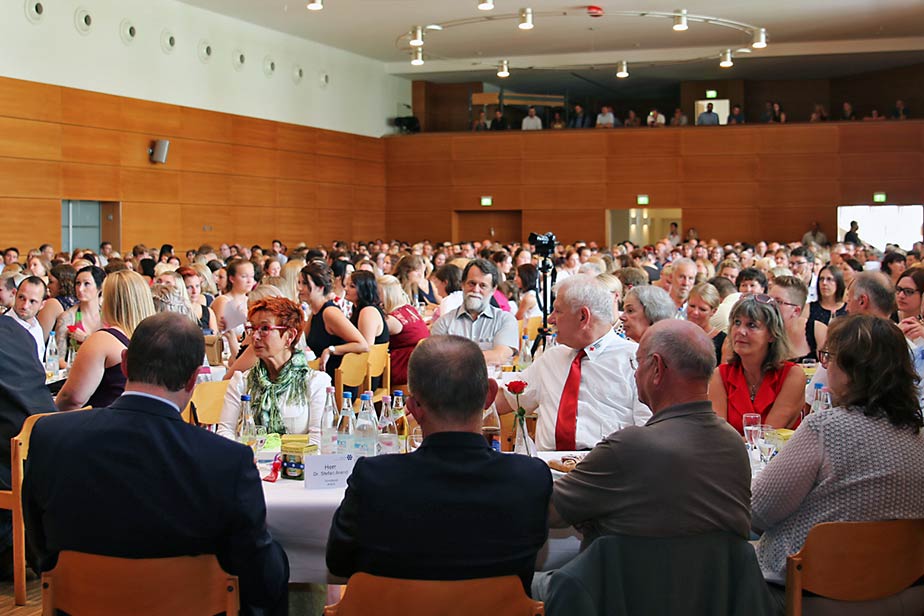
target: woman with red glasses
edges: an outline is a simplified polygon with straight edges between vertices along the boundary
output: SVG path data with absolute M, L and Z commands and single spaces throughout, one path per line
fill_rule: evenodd
M 802 368 L 786 359 L 791 353 L 781 312 L 775 300 L 768 295 L 744 295 L 731 310 L 727 337 L 731 340 L 732 356 L 728 362 L 720 365 L 713 375 L 709 389 L 709 396 L 718 415 L 725 418 L 739 433 L 743 433 L 742 416 L 754 412 L 761 415 L 761 423 L 780 428 L 790 427 L 795 424 L 802 409 L 805 384 L 805 376 Z

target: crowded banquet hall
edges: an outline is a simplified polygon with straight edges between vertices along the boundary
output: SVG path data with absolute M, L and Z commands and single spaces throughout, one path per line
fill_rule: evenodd
M 0 16 L 0 614 L 507 615 L 923 615 L 924 611 L 924 115 L 924 3 L 911 0 L 736 2 L 689 0 L 681 4 L 486 0 L 394 2 L 359 0 L 4 0 Z

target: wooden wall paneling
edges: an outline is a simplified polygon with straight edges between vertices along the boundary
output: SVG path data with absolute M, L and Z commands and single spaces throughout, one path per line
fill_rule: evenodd
M 758 140 L 756 136 L 757 129 L 738 126 L 729 127 L 695 127 L 691 129 L 678 129 L 681 141 L 681 155 L 685 157 L 692 157 L 704 155 L 752 155 L 758 153 Z
M 349 237 L 365 239 L 381 238 L 386 236 L 386 212 L 384 211 L 377 211 L 369 212 L 364 215 L 356 215 L 355 213 L 350 217 L 351 223 L 351 231 Z M 414 241 L 422 239 L 418 237 Z
M 95 165 L 75 163 L 62 163 L 61 192 L 63 199 L 101 201 L 118 201 L 120 197 L 120 173 L 118 167 L 103 165 Z
M 522 187 L 487 185 L 472 187 L 452 187 L 452 199 L 448 207 L 454 210 L 470 210 L 485 211 L 508 210 L 519 210 L 523 208 Z M 489 207 L 482 207 L 480 201 L 482 196 L 490 196 L 493 200 L 493 205 Z
M 222 242 L 226 242 L 235 235 L 235 230 L 232 220 L 231 208 L 223 207 L 215 207 L 203 204 L 184 204 L 180 205 L 181 226 L 183 246 L 191 247 L 209 243 L 216 247 Z M 247 227 L 252 229 L 258 227 L 253 220 Z
M 479 241 L 488 239 L 504 243 L 522 241 L 522 227 L 521 222 L 522 212 L 511 210 L 487 210 L 485 211 L 458 211 L 454 213 L 453 237 L 451 241 Z
M 317 177 L 319 182 L 335 184 L 352 184 L 354 179 L 353 160 L 349 158 L 344 158 L 319 154 L 316 159 L 317 161 Z
M 877 179 L 868 179 L 859 181 L 851 180 L 843 180 L 840 185 L 840 197 L 838 205 L 871 205 L 873 201 L 873 192 L 886 191 L 889 204 L 904 204 L 911 205 L 924 204 L 924 180 L 890 179 L 881 180 Z
M 61 158 L 67 161 L 104 165 L 119 166 L 121 159 L 121 138 L 118 131 L 98 128 L 69 125 L 61 125 Z
M 233 116 L 229 114 L 180 106 L 180 125 L 176 135 L 186 140 L 206 141 L 228 143 L 232 142 L 233 126 Z
M 251 245 L 258 244 L 262 246 L 267 246 L 271 244 L 276 230 L 276 209 L 235 206 L 226 208 L 230 217 L 233 233 L 229 239 L 221 240 L 242 244 Z
M 354 218 L 362 218 L 366 213 L 379 212 L 384 215 L 386 211 L 386 192 L 384 187 L 370 187 L 358 186 L 353 189 Z
M 684 216 L 686 216 L 686 208 L 703 208 L 736 207 L 745 210 L 752 209 L 748 206 L 757 203 L 758 192 L 758 184 L 754 182 L 738 182 L 716 181 L 709 183 L 685 183 L 681 185 L 680 198 L 680 207 L 684 208 Z
M 836 207 L 839 197 L 839 183 L 835 180 L 813 179 L 815 180 L 762 182 L 759 185 L 757 201 L 752 207 L 764 208 L 771 207 L 786 207 L 807 205 L 816 208 L 829 208 Z
M 751 182 L 757 179 L 758 173 L 758 160 L 756 156 L 748 155 L 729 156 L 715 155 L 704 155 L 702 156 L 685 156 L 680 159 L 683 181 L 688 182 L 714 182 L 719 179 L 726 182 L 738 181 Z
M 844 154 L 854 153 L 861 154 L 871 154 L 881 152 L 906 152 L 921 151 L 924 146 L 924 131 L 918 130 L 904 122 L 874 122 L 870 123 L 846 123 L 838 125 L 840 137 L 840 152 Z
M 352 237 L 352 218 L 350 210 L 339 210 L 331 208 L 320 208 L 318 211 L 318 218 L 316 228 L 317 233 L 320 238 L 319 242 L 328 243 L 335 239 L 340 240 Z
M 120 117 L 120 126 L 122 130 L 147 134 L 153 139 L 160 139 L 179 135 L 182 126 L 181 111 L 179 106 L 124 97 L 119 97 Z
M 655 129 L 601 129 L 597 131 L 606 134 L 607 146 L 607 155 L 612 158 L 654 158 L 675 157 L 681 155 L 682 141 L 683 136 L 688 132 L 696 129 L 679 129 L 675 128 Z
M 422 159 L 423 162 L 390 162 L 386 167 L 387 186 L 392 187 L 416 186 L 425 187 L 447 187 L 452 185 L 453 163 L 447 161 Z
M 178 201 L 180 173 L 163 169 L 154 169 L 144 170 L 140 169 L 120 168 L 120 177 L 121 200 L 126 201 L 147 202 L 174 203 Z
M 329 241 L 316 235 L 318 212 L 315 208 L 301 208 L 279 207 L 274 212 L 274 220 L 275 226 L 274 239 L 278 239 L 291 248 L 297 245 L 301 242 L 305 242 L 309 245 L 322 241 Z
M 225 205 L 231 202 L 231 176 L 223 174 L 207 173 L 197 173 L 185 171 L 179 174 L 178 201 L 185 203 L 194 203 L 216 205 Z
M 240 205 L 266 207 L 272 207 L 276 205 L 276 179 L 242 176 L 233 175 L 231 179 L 231 204 Z
M 305 154 L 312 154 L 316 151 L 317 129 L 309 127 L 290 124 L 281 123 L 276 126 L 276 139 L 277 149 L 289 152 L 297 152 Z
M 56 162 L 49 162 L 9 158 L 0 158 L 0 197 L 13 197 L 36 198 L 43 197 L 60 198 L 61 192 L 61 164 Z
M 522 209 L 527 210 L 541 209 L 548 210 L 557 210 L 564 214 L 573 209 L 585 210 L 590 209 L 605 209 L 607 205 L 607 194 L 606 185 L 601 183 L 593 184 L 569 185 L 523 185 L 522 190 Z
M 428 121 L 428 101 L 427 92 L 430 86 L 429 82 L 421 80 L 412 80 L 412 113 L 417 117 L 420 124 L 421 131 L 426 132 L 430 129 Z
M 231 140 L 234 144 L 266 148 L 276 148 L 276 123 L 266 120 L 234 115 L 231 120 Z
M 421 239 L 428 239 L 432 241 L 449 241 L 452 233 L 452 214 L 451 210 L 438 207 L 428 210 L 416 210 L 394 209 L 401 206 L 393 204 L 390 196 L 386 220 L 386 237 L 411 241 L 417 241 Z
M 840 111 L 843 101 L 851 101 L 859 118 L 868 115 L 874 108 L 879 110 L 881 114 L 888 116 L 893 108 L 896 99 L 902 98 L 909 109 L 916 113 L 918 109 L 924 108 L 924 93 L 920 87 L 909 87 L 909 84 L 924 84 L 924 62 L 911 65 L 831 79 L 831 101 L 832 111 Z
M 60 122 L 62 117 L 61 113 L 62 89 L 58 86 L 14 79 L 10 78 L 0 77 L 0 116 L 28 119 L 51 122 Z
M 66 124 L 104 128 L 115 130 L 122 130 L 122 120 L 120 107 L 122 98 L 95 92 L 70 88 L 61 88 L 61 121 Z
M 318 180 L 318 157 L 312 153 L 288 151 L 279 151 L 277 158 L 278 169 L 276 173 L 277 177 L 294 180 L 307 181 Z
M 122 245 L 121 202 L 100 202 L 100 233 L 101 241 L 110 241 L 117 250 L 122 251 Z
M 869 179 L 877 180 L 894 179 L 912 179 L 921 177 L 919 171 L 922 154 L 917 152 L 880 152 L 872 154 L 844 154 L 840 155 L 841 169 L 841 177 L 852 180 Z
M 765 126 L 755 132 L 760 153 L 796 153 L 800 154 L 817 153 L 833 153 L 838 151 L 839 143 L 839 131 L 837 126 L 832 124 L 805 124 L 780 126 L 770 130 Z
M 172 139 L 168 155 L 168 165 L 184 171 L 224 174 L 232 173 L 234 154 L 234 150 L 231 145 L 214 141 L 206 141 L 182 139 Z
M 761 208 L 758 213 L 760 224 L 760 237 L 770 241 L 774 240 L 785 241 L 789 238 L 801 237 L 817 221 L 829 238 L 833 236 L 837 227 L 836 208 L 817 208 L 807 204 L 803 207 L 785 208 Z
M 386 207 L 389 213 L 394 209 L 409 212 L 424 212 L 434 210 L 441 210 L 445 212 L 451 212 L 455 201 L 453 196 L 454 188 L 447 186 L 440 187 L 429 187 L 424 189 L 415 187 L 397 187 L 389 186 L 386 190 Z
M 678 182 L 654 182 L 648 183 L 637 181 L 634 177 L 632 182 L 606 183 L 606 209 L 629 209 L 638 207 L 636 198 L 640 194 L 645 194 L 649 196 L 649 207 L 656 208 L 676 208 L 681 207 L 681 195 L 684 185 Z
M 384 162 L 377 162 L 359 159 L 352 159 L 353 173 L 353 184 L 357 186 L 367 186 L 384 187 L 386 184 L 386 174 Z
M 452 160 L 452 138 L 448 136 L 419 135 L 395 136 L 384 137 L 385 147 L 385 159 L 387 164 L 398 163 L 408 163 L 420 161 Z
M 606 218 L 604 210 L 591 210 L 575 210 L 569 211 L 567 216 L 563 216 L 561 212 L 550 210 L 529 210 L 523 212 L 522 223 L 524 238 L 531 232 L 544 233 L 548 231 L 554 232 L 559 242 L 567 244 L 579 240 L 594 241 L 602 245 L 606 242 Z
M 385 143 L 383 139 L 379 138 L 374 138 L 357 135 L 352 135 L 352 147 L 351 158 L 356 159 L 384 163 L 385 159 Z
M 453 162 L 451 168 L 453 186 L 478 186 L 489 183 L 497 185 L 522 185 L 523 181 L 522 167 L 530 161 L 514 160 L 499 162 L 493 162 L 478 160 L 463 160 Z
M 755 242 L 764 237 L 760 228 L 760 220 L 755 211 L 749 208 L 732 207 L 728 208 L 711 208 L 683 209 L 683 225 L 685 229 L 692 227 L 697 229 L 700 238 L 710 239 L 714 238 L 723 243 L 737 241 Z
M 153 146 L 154 139 L 147 134 L 119 131 L 120 147 L 120 166 L 125 167 L 133 167 L 143 169 L 169 169 L 178 171 L 180 169 L 179 162 L 182 157 L 175 152 L 176 148 L 172 140 L 168 153 L 166 164 L 152 163 L 150 159 L 150 150 Z M 182 145 L 178 148 L 182 151 Z
M 21 258 L 24 259 L 28 250 L 47 242 L 60 247 L 61 235 L 61 199 L 19 198 L 9 198 L 1 197 L 0 202 L 0 209 L 3 213 L 2 240 L 4 247 L 15 246 L 19 248 Z M 38 220 L 42 224 L 35 224 Z
M 581 130 L 553 131 L 544 131 L 538 134 L 523 134 L 521 144 L 523 157 L 527 159 L 564 159 L 594 157 L 604 158 L 607 154 L 607 142 L 604 131 Z
M 301 207 L 312 208 L 316 206 L 317 202 L 317 184 L 313 182 L 278 180 L 276 182 L 276 202 L 278 207 L 298 208 Z
M 675 182 L 681 180 L 682 176 L 681 169 L 681 164 L 684 159 L 678 157 L 640 158 L 615 158 L 611 157 L 606 159 L 606 181 L 611 183 L 626 182 Z
M 790 122 L 807 122 L 816 104 L 822 104 L 830 114 L 832 109 L 830 81 L 826 79 L 804 80 L 757 80 L 745 82 L 745 111 L 748 122 L 757 123 L 767 101 L 778 101 Z
M 515 132 L 511 134 L 483 132 L 462 136 L 451 136 L 452 156 L 453 161 L 478 161 L 498 159 L 520 159 L 523 155 L 523 145 L 524 135 Z
M 0 117 L 0 156 L 28 159 L 55 160 L 60 160 L 62 139 L 60 124 L 12 118 Z
M 839 156 L 833 153 L 825 154 L 762 154 L 758 156 L 759 165 L 758 178 L 762 180 L 772 181 L 787 180 L 804 180 L 821 177 L 835 180 L 840 177 L 840 167 Z
M 353 148 L 353 140 L 351 135 L 328 130 L 318 129 L 316 139 L 316 153 L 323 155 L 337 157 L 348 158 L 352 156 Z
M 344 215 L 349 218 L 353 205 L 353 187 L 345 185 L 319 183 L 317 186 L 317 206 L 320 211 L 327 210 L 340 210 L 348 213 Z
M 167 243 L 175 244 L 178 238 L 183 238 L 181 207 L 175 203 L 122 201 L 122 227 L 123 233 L 122 242 L 123 248 L 129 248 L 134 245 L 141 243 L 151 246 Z
M 525 185 L 572 185 L 589 183 L 602 184 L 606 178 L 607 162 L 605 158 L 586 158 L 550 159 L 543 160 L 524 157 L 522 164 L 522 180 Z M 502 168 L 508 166 L 503 164 Z
M 240 176 L 253 176 L 265 178 L 272 178 L 277 176 L 279 168 L 277 157 L 279 153 L 274 149 L 244 146 L 234 144 L 231 150 L 231 173 Z

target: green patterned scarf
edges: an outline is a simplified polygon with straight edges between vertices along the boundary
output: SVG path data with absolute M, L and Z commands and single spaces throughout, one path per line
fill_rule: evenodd
M 265 366 L 260 360 L 250 371 L 247 382 L 247 388 L 252 398 L 251 402 L 255 423 L 266 427 L 268 433 L 286 434 L 279 401 L 284 401 L 289 405 L 308 406 L 310 398 L 308 373 L 314 372 L 309 366 L 304 353 L 300 350 L 295 350 L 291 358 L 283 367 L 275 381 L 271 381 Z

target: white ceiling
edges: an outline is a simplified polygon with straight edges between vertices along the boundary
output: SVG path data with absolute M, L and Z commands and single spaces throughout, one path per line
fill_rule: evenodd
M 326 0 L 323 11 L 307 11 L 304 0 L 181 0 L 187 4 L 383 61 L 389 73 L 441 81 L 499 81 L 491 68 L 501 58 L 509 58 L 512 72 L 521 82 L 505 81 L 506 88 L 581 89 L 580 83 L 606 70 L 606 85 L 618 88 L 607 69 L 623 58 L 631 62 L 632 82 L 670 80 L 728 78 L 806 78 L 867 71 L 924 61 L 924 0 L 677 0 L 670 2 L 596 0 L 596 4 L 610 11 L 642 10 L 670 12 L 684 7 L 689 13 L 723 18 L 767 28 L 771 46 L 737 58 L 735 68 L 719 72 L 716 59 L 721 48 L 746 48 L 751 40 L 745 33 L 708 24 L 692 23 L 686 32 L 674 32 L 668 19 L 605 16 L 597 19 L 588 17 L 583 7 L 558 0 L 496 0 L 494 12 L 477 11 L 477 0 Z M 410 66 L 407 43 L 398 39 L 413 26 L 495 15 L 495 20 L 428 33 L 424 48 L 428 62 L 422 67 Z M 521 6 L 530 6 L 537 14 L 533 31 L 518 31 L 515 19 L 499 19 L 516 13 Z M 532 82 L 524 71 L 531 66 Z

